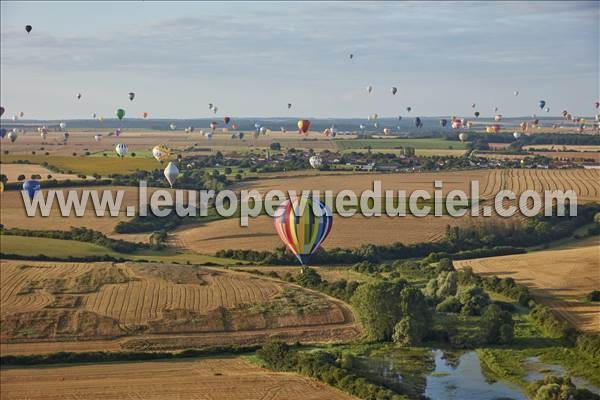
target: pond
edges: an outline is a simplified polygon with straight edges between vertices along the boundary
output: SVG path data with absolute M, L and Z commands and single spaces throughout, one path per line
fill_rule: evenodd
M 411 395 L 411 397 L 418 397 L 423 394 L 432 399 L 446 399 L 451 400 L 458 399 L 497 400 L 501 399 L 526 400 L 526 396 L 520 388 L 510 382 L 500 381 L 492 381 L 484 376 L 479 358 L 475 350 L 462 353 L 448 353 L 435 349 L 425 353 L 426 357 L 407 356 L 402 350 L 393 350 L 375 356 L 365 357 L 360 357 L 358 367 L 371 379 L 392 388 Z M 422 360 L 428 358 L 427 362 Z
M 524 366 L 527 373 L 524 379 L 528 382 L 531 382 L 544 379 L 544 377 L 549 375 L 562 376 L 566 374 L 565 368 L 557 364 L 552 364 L 543 362 L 537 357 L 528 357 L 525 361 Z M 579 377 L 571 376 L 571 380 L 575 385 L 578 388 L 586 389 L 596 394 L 600 394 L 600 388 Z

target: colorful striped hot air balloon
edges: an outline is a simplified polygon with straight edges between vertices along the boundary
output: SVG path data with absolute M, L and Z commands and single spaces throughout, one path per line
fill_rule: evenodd
M 307 264 L 310 257 L 324 241 L 331 230 L 333 217 L 331 210 L 320 200 L 307 195 L 293 200 L 287 199 L 277 210 L 275 214 L 275 226 L 278 234 L 286 246 L 298 259 L 303 266 Z

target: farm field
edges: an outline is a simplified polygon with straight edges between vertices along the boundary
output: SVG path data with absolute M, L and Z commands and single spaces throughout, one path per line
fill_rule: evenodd
M 93 203 L 90 196 L 85 214 L 80 217 L 76 216 L 74 210 L 69 217 L 62 217 L 57 199 L 55 197 L 52 209 L 48 217 L 41 217 L 38 210 L 36 217 L 28 217 L 23 202 L 21 191 L 6 191 L 0 194 L 2 202 L 2 212 L 0 216 L 1 223 L 8 228 L 41 229 L 40 220 L 47 229 L 60 230 L 68 230 L 73 226 L 90 228 L 108 234 L 114 233 L 114 227 L 120 222 L 129 218 L 126 214 L 126 207 L 131 206 L 136 208 L 139 204 L 138 193 L 138 187 L 122 186 L 91 186 L 87 187 L 60 188 L 48 189 L 63 193 L 66 200 L 69 190 L 76 190 L 80 199 L 82 191 L 97 191 L 101 200 L 103 190 L 111 190 L 115 199 L 117 191 L 123 191 L 123 196 L 118 216 L 111 216 L 107 208 L 104 217 L 97 217 L 93 210 Z M 157 188 L 148 188 L 148 198 L 154 192 Z M 169 191 L 174 192 L 170 189 L 164 189 Z
M 265 370 L 240 358 L 225 358 L 219 359 L 206 358 L 181 361 L 164 361 L 117 363 L 90 365 L 64 366 L 45 368 L 4 369 L 0 380 L 2 387 L 2 399 L 23 399 L 40 400 L 63 399 L 76 393 L 78 398 L 94 399 L 123 398 L 168 399 L 193 398 L 197 399 L 260 400 L 264 399 L 281 400 L 315 400 L 319 399 L 342 400 L 349 400 L 353 397 L 317 381 L 290 373 L 279 373 Z
M 75 180 L 79 179 L 76 174 L 71 174 L 55 173 L 40 165 L 34 164 L 0 164 L 0 173 L 7 177 L 8 182 L 17 182 L 20 175 L 24 175 L 28 179 L 35 174 L 41 176 L 41 180 L 49 180 L 48 176 L 51 175 L 50 179 L 63 180 L 70 179 Z
M 16 348 L 27 347 L 23 342 L 68 341 L 88 340 L 91 347 L 104 349 L 103 339 L 119 339 L 119 344 L 113 347 L 133 348 L 153 346 L 164 348 L 189 347 L 189 339 L 197 346 L 233 340 L 228 334 L 236 334 L 239 344 L 245 344 L 269 334 L 269 329 L 286 336 L 310 330 L 315 341 L 336 339 L 338 334 L 348 339 L 359 332 L 351 312 L 343 303 L 320 294 L 282 282 L 241 272 L 229 272 L 212 268 L 177 265 L 125 263 L 70 263 L 15 261 L 2 260 L 0 267 L 1 277 L 2 319 L 0 338 L 3 344 L 17 344 Z
M 367 149 L 369 146 L 373 149 L 398 149 L 402 147 L 412 147 L 416 150 L 429 149 L 466 149 L 466 145 L 457 141 L 448 141 L 441 138 L 412 139 L 388 138 L 383 138 L 379 139 L 367 139 L 345 140 L 341 139 L 333 141 L 340 151 L 344 151 L 358 149 Z
M 597 236 L 586 240 L 560 248 L 533 252 L 527 254 L 458 261 L 454 263 L 457 268 L 471 267 L 475 273 L 486 275 L 496 275 L 500 277 L 512 277 L 518 282 L 528 286 L 537 298 L 578 329 L 591 332 L 600 332 L 600 305 L 585 302 L 584 298 L 590 291 L 600 288 L 600 244 Z
M 368 282 L 372 280 L 369 276 L 353 271 L 347 267 L 327 267 L 311 266 L 322 278 L 330 282 L 335 282 L 343 279 L 347 281 Z M 282 277 L 289 272 L 293 277 L 297 277 L 302 270 L 297 266 L 233 266 L 230 268 L 240 271 L 260 271 L 261 273 L 268 274 L 274 272 Z
M 347 188 L 360 194 L 364 189 L 372 189 L 372 181 L 378 179 L 382 181 L 382 191 L 404 189 L 409 193 L 413 190 L 430 187 L 433 193 L 433 180 L 443 180 L 445 193 L 453 189 L 460 189 L 470 193 L 470 180 L 480 180 L 480 198 L 490 200 L 499 190 L 510 189 L 518 195 L 528 189 L 543 190 L 571 189 L 576 192 L 580 203 L 600 200 L 600 171 L 580 169 L 562 170 L 522 169 L 501 170 L 482 170 L 462 172 L 408 174 L 369 174 L 330 176 L 307 176 L 287 178 L 264 179 L 235 185 L 235 190 L 256 190 L 263 194 L 272 189 L 301 191 L 310 189 L 331 190 L 335 193 Z M 361 215 L 356 215 L 347 218 L 337 217 L 324 248 L 348 248 L 368 244 L 391 244 L 397 242 L 408 244 L 442 239 L 448 225 L 457 226 L 467 226 L 484 220 L 484 218 L 469 217 L 455 218 L 448 216 L 436 217 L 431 215 L 424 217 L 407 216 L 402 218 L 385 216 L 368 218 Z M 185 226 L 175 231 L 173 241 L 186 250 L 209 254 L 225 249 L 239 249 L 272 250 L 281 245 L 273 226 L 272 217 L 263 215 L 250 220 L 248 227 L 240 227 L 238 219 L 226 219 L 195 226 Z M 513 218 L 522 218 L 518 214 Z

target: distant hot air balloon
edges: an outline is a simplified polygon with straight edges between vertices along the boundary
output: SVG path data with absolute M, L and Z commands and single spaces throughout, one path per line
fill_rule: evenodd
M 8 134 L 9 141 L 10 139 L 11 143 L 13 143 L 15 142 L 18 136 L 17 132 L 14 130 L 10 132 Z
M 214 104 L 212 103 L 208 103 L 209 110 L 212 110 L 214 108 Z
M 310 164 L 312 168 L 317 169 L 321 168 L 323 162 L 322 158 L 318 155 L 314 155 L 309 158 L 309 164 Z
M 514 131 L 516 132 L 513 132 L 513 136 L 517 141 L 522 135 L 522 133 L 518 131 Z
M 0 107 L 0 117 L 4 114 L 5 110 L 5 108 L 1 106 Z
M 369 94 L 373 91 L 373 87 L 370 85 L 368 85 L 366 89 Z
M 77 98 L 78 100 L 81 99 L 82 95 L 81 93 L 78 93 Z
M 546 105 L 546 101 L 544 100 L 540 100 L 538 103 L 538 105 L 540 109 L 544 109 L 545 105 Z
M 518 96 L 519 95 L 519 91 L 515 90 L 514 92 L 514 96 Z
M 550 108 L 548 107 L 547 107 L 543 110 L 548 113 L 550 112 Z
M 156 146 L 152 149 L 152 153 L 156 160 L 160 162 L 161 163 L 168 159 L 170 155 L 170 151 L 165 145 L 161 144 Z
M 480 112 L 476 111 L 475 110 L 474 116 L 477 118 L 480 116 Z
M 213 108 L 213 113 L 216 114 L 218 110 L 218 108 L 219 107 L 215 106 Z
M 65 122 L 61 122 L 59 125 L 59 126 L 61 130 L 65 130 L 66 126 L 66 123 Z
M 30 25 L 26 25 L 25 28 L 26 32 L 29 34 L 32 30 L 32 26 Z
M 500 122 L 502 119 L 502 115 L 496 115 L 494 118 L 494 119 L 496 122 Z
M 468 134 L 466 133 L 460 133 L 458 136 L 460 141 L 464 143 L 468 138 Z
M 176 165 L 172 162 L 170 162 L 167 166 L 164 171 L 164 174 L 172 189 L 174 183 L 176 179 L 179 174 L 179 170 Z
M 213 132 L 212 131 L 208 131 L 205 133 L 205 137 L 209 139 L 212 139 L 213 135 Z
M 333 138 L 335 138 L 337 134 L 337 130 L 334 125 L 330 129 L 332 139 Z
M 19 117 L 22 117 L 20 118 L 24 117 L 24 112 L 22 111 L 20 112 L 19 113 Z
M 172 123 L 169 125 L 169 127 L 171 130 L 175 130 L 176 128 L 176 124 Z
M 471 106 L 473 108 L 477 107 L 476 106 L 476 103 L 472 103 Z
M 121 108 L 120 108 L 116 110 L 116 115 L 119 120 L 122 120 L 125 115 L 125 110 Z
M 446 120 L 448 119 L 442 119 L 440 120 L 440 124 L 443 128 L 444 127 L 446 126 L 448 121 Z
M 2 138 L 2 139 L 6 136 L 8 132 L 7 129 L 3 128 L 0 128 L 0 138 Z
M 229 124 L 231 118 L 227 116 L 223 118 L 224 121 L 226 125 Z
M 210 126 L 210 127 L 213 131 L 217 128 L 218 124 L 216 121 L 212 121 L 209 126 Z
M 95 135 L 94 136 L 94 140 L 98 142 L 101 140 L 102 135 L 101 134 L 97 134 Z
M 453 129 L 459 129 L 461 128 L 463 124 L 461 119 L 455 119 L 452 121 L 452 125 L 451 125 Z
M 292 105 L 292 103 L 287 103 L 287 108 L 290 109 L 291 109 Z
M 406 107 L 406 111 L 410 113 L 410 112 L 412 109 L 410 106 L 408 107 Z
M 238 129 L 238 125 L 235 123 L 234 123 L 231 125 L 231 129 L 236 130 Z
M 352 54 L 349 54 L 349 58 L 352 59 L 354 58 L 354 54 L 350 53 Z
M 148 116 L 148 112 L 143 112 L 143 118 L 147 118 Z
M 598 101 L 597 100 L 594 104 L 594 105 L 596 109 L 600 108 L 600 102 Z M 0 114 L 1 116 L 1 112 Z
M 37 180 L 31 179 L 30 180 L 26 180 L 23 184 L 22 189 L 27 192 L 28 195 L 30 199 L 33 199 L 35 195 L 39 190 L 40 192 L 40 184 Z
M 384 128 L 383 131 L 385 135 L 389 135 L 391 132 L 390 128 Z
M 401 121 L 402 120 L 402 116 L 398 116 L 398 121 Z
M 92 118 L 95 119 L 97 118 L 97 114 L 95 113 L 93 113 Z
M 396 87 L 392 87 L 391 90 L 392 95 L 395 95 L 397 93 L 397 89 Z
M 116 128 L 114 132 L 114 135 L 117 137 L 119 137 L 122 131 L 121 128 Z
M 423 125 L 422 121 L 421 121 L 420 117 L 416 117 L 415 120 L 415 125 L 417 128 L 421 128 Z
M 128 145 L 123 143 L 120 143 L 116 145 L 115 150 L 119 157 L 123 158 L 127 153 L 128 151 Z
M 327 137 L 329 137 L 331 133 L 330 128 L 325 128 L 323 132 L 323 134 Z
M 311 197 L 302 197 L 292 200 L 286 200 L 277 210 L 274 217 L 276 230 L 281 239 L 286 246 L 298 259 L 303 266 L 307 264 L 311 255 L 315 252 L 324 241 L 330 232 L 332 227 L 333 218 L 331 210 L 319 199 Z
M 64 132 L 63 135 L 63 141 L 66 143 L 68 140 L 70 136 L 71 135 L 67 132 Z
M 297 124 L 299 131 L 300 132 L 298 133 L 305 134 L 308 132 L 310 125 L 310 121 L 305 119 L 303 120 L 299 120 Z
M 130 101 L 133 101 L 135 97 L 135 93 L 133 92 L 129 92 L 128 96 Z
M 40 135 L 43 141 L 45 141 L 47 138 L 48 132 L 47 127 L 46 129 L 45 127 L 40 130 Z
M 501 128 L 502 127 L 498 124 L 494 124 L 490 126 L 492 127 L 491 128 L 492 132 L 496 133 L 500 132 Z

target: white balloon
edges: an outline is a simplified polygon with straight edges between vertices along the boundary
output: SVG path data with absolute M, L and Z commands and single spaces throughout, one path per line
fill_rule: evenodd
M 177 167 L 173 162 L 169 162 L 167 166 L 164 171 L 164 174 L 171 187 L 173 187 L 173 183 L 174 183 L 179 173 L 179 169 Z
M 127 154 L 128 150 L 128 145 L 123 143 L 121 143 L 116 145 L 115 149 L 118 155 L 122 158 Z

